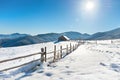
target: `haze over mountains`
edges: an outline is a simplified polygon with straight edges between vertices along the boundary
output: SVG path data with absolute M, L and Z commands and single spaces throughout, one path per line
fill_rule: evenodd
M 112 39 L 116 39 L 120 38 L 120 28 L 116 28 L 118 29 L 110 30 L 112 31 L 100 32 L 96 33 L 92 35 L 86 34 L 88 33 L 83 34 L 78 32 L 73 32 L 73 31 L 61 33 L 55 33 L 39 34 L 34 36 L 26 34 L 22 34 L 16 33 L 10 35 L 6 35 L 2 34 L 0 36 L 0 46 L 3 47 L 8 47 L 19 46 L 33 44 L 45 42 L 56 41 L 58 40 L 58 37 L 62 36 L 60 35 L 64 35 L 66 36 L 72 40 L 82 39 L 93 40 L 99 40 Z
M 92 35 L 87 39 L 96 40 L 100 40 L 104 39 L 102 40 L 107 39 L 116 39 L 120 38 L 120 28 L 118 28 L 116 29 L 104 32 L 99 32 Z

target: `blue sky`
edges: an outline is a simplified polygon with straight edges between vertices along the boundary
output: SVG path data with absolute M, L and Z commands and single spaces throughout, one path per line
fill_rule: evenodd
M 92 34 L 92 33 L 106 31 L 114 29 L 120 27 L 120 0 L 0 0 L 0 34 L 7 34 L 19 32 L 18 33 L 36 34 L 46 33 L 53 32 L 57 32 L 76 31 L 83 33 L 87 33 Z M 85 6 L 88 1 L 90 1 L 94 3 L 94 8 L 91 10 L 86 9 L 86 7 Z

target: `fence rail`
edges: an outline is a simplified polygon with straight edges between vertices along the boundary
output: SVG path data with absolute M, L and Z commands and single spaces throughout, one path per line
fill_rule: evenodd
M 36 55 L 41 54 L 43 53 L 40 52 L 38 53 L 36 53 L 24 56 L 14 58 L 5 60 L 0 61 L 0 63 L 11 61 L 18 59 L 24 58 Z
M 36 60 L 31 61 L 20 65 L 8 68 L 0 70 L 0 72 L 6 71 L 9 70 L 20 67 L 31 63 L 34 62 L 38 61 L 40 59 L 36 59 Z
M 20 59 L 29 57 L 37 55 L 40 55 L 40 58 L 26 63 L 22 64 L 21 64 L 17 66 L 12 67 L 0 70 L 0 72 L 6 71 L 9 70 L 23 66 L 29 64 L 33 62 L 38 61 L 43 62 L 41 63 L 48 62 L 46 61 L 52 59 L 52 62 L 54 62 L 62 58 L 70 53 L 76 49 L 77 49 L 80 44 L 80 42 L 77 42 L 79 43 L 73 45 L 70 43 L 69 48 L 67 44 L 65 49 L 64 47 L 63 49 L 63 45 L 62 47 L 61 45 L 59 50 L 57 50 L 57 46 L 55 44 L 54 47 L 54 51 L 49 52 L 47 53 L 47 49 L 45 46 L 45 48 L 41 48 L 41 52 L 36 53 L 28 55 L 18 57 L 10 59 L 8 59 L 0 61 L 0 65 L 1 63 L 10 62 L 11 61 Z M 53 56 L 49 57 L 47 57 L 47 54 L 51 54 L 53 54 Z M 67 51 L 64 51 L 65 50 Z

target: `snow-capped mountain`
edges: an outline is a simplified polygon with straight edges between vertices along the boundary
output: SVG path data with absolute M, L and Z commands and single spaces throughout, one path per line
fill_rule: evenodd
M 78 32 L 71 31 L 62 33 L 52 33 L 40 34 L 33 36 L 25 34 L 21 34 L 17 33 L 9 35 L 0 35 L 0 46 L 3 47 L 7 47 L 20 46 L 24 45 L 33 44 L 45 42 L 57 41 L 60 36 L 63 35 L 67 36 L 69 39 L 74 40 L 82 39 L 95 40 L 99 40 L 112 39 L 116 39 L 120 38 L 120 28 L 116 28 L 118 29 L 110 30 L 112 31 L 100 32 L 96 33 L 92 35 L 86 34 L 88 33 L 83 34 Z
M 28 35 L 23 37 L 8 39 L 4 39 L 0 40 L 0 46 L 5 47 L 21 46 L 24 45 L 33 44 L 45 42 L 57 41 L 58 39 L 61 35 L 65 35 L 71 39 L 74 40 L 78 39 L 82 39 L 89 36 L 90 35 L 84 34 L 83 34 L 76 32 L 66 32 L 62 33 L 53 33 L 41 34 L 34 36 Z

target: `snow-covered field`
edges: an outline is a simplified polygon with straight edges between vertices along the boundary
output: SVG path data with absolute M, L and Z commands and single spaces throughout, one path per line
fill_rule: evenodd
M 8 59 L 16 58 L 17 57 L 24 56 L 36 53 L 41 52 L 41 48 L 42 48 L 46 47 L 47 49 L 47 53 L 54 51 L 54 45 L 56 45 L 57 50 L 59 50 L 61 45 L 63 48 L 66 48 L 66 45 L 70 46 L 70 42 L 72 46 L 73 45 L 78 43 L 71 41 L 64 41 L 66 42 L 53 43 L 55 42 L 43 43 L 37 44 L 24 46 L 16 47 L 0 48 L 0 61 Z M 24 66 L 22 67 L 16 68 L 8 71 L 0 72 L 0 79 L 5 78 L 10 78 L 11 76 L 15 76 L 15 75 L 20 73 L 23 72 L 29 72 L 29 70 L 33 68 L 37 65 L 40 64 L 40 61 L 36 61 L 32 63 Z M 0 63 L 0 70 L 1 70 L 13 67 L 26 63 L 30 62 L 34 60 L 42 58 L 41 57 L 40 53 L 39 55 L 35 55 L 30 57 L 23 58 L 11 61 Z M 47 54 L 47 58 L 53 56 L 53 54 Z
M 3 73 L 0 74 L 1 78 L 0 79 L 7 80 L 120 80 L 120 40 L 118 39 L 111 42 L 111 40 L 97 41 L 97 45 L 95 41 L 89 41 L 88 43 L 88 41 L 84 44 L 80 45 L 76 50 L 64 58 L 59 61 L 55 63 L 53 63 L 48 66 L 48 64 L 47 62 L 42 65 L 44 66 L 40 67 L 39 66 L 36 68 L 38 69 L 33 72 L 22 72 L 18 74 L 14 75 L 11 75 L 7 76 Z M 34 48 L 37 50 L 40 48 Z M 33 51 L 32 48 L 29 50 Z M 0 51 L 4 51 L 3 52 L 5 51 L 1 50 Z M 92 44 L 90 43 L 92 42 Z M 64 42 L 63 44 L 65 44 Z M 25 52 L 24 50 L 23 52 Z

